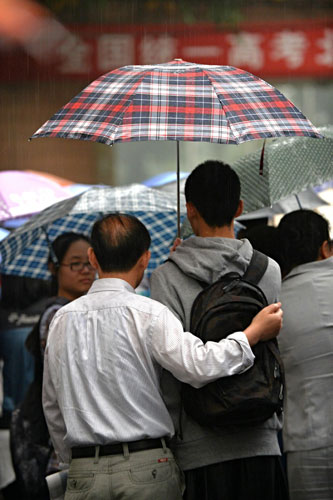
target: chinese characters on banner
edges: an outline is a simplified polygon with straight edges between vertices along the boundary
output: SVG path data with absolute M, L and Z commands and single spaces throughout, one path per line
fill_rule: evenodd
M 189 37 L 178 31 L 173 32 L 170 27 L 168 35 L 157 32 L 143 34 L 132 29 L 128 32 L 120 32 L 119 27 L 105 26 L 101 27 L 85 26 L 58 48 L 60 59 L 47 69 L 48 73 L 71 77 L 87 77 L 91 79 L 121 66 L 136 64 L 148 64 L 166 62 L 176 58 L 199 63 L 236 66 L 262 77 L 282 77 L 286 76 L 313 77 L 333 77 L 333 25 L 327 25 L 302 28 L 300 24 L 295 28 L 285 27 L 268 29 L 267 24 L 263 30 L 244 29 L 236 33 L 219 32 L 214 28 L 204 31 L 196 31 Z M 12 74 L 17 65 L 12 64 Z M 43 67 L 37 70 L 43 74 Z

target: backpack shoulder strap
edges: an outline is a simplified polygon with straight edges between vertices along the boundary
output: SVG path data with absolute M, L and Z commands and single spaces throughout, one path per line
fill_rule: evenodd
M 253 252 L 251 260 L 245 273 L 243 279 L 250 282 L 254 284 L 258 284 L 260 280 L 263 276 L 266 271 L 268 264 L 268 257 L 257 250 L 253 249 Z

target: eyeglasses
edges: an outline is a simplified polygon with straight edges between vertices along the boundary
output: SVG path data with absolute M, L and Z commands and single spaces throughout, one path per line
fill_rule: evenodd
M 70 268 L 72 272 L 80 272 L 85 268 L 87 268 L 88 271 L 93 271 L 94 269 L 92 265 L 88 261 L 86 262 L 75 262 L 68 264 L 59 264 L 62 266 L 68 267 Z

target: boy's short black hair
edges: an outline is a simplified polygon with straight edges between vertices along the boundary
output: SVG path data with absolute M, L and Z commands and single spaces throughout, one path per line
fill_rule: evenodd
M 192 203 L 206 223 L 211 227 L 215 227 L 230 226 L 236 214 L 240 199 L 240 182 L 237 174 L 229 165 L 219 161 L 208 160 L 195 168 L 188 177 L 185 184 L 185 195 L 186 201 Z
M 91 244 L 98 262 L 103 272 L 125 272 L 132 269 L 144 252 L 148 250 L 150 246 L 151 240 L 148 230 L 141 221 L 132 215 L 117 213 L 111 213 L 101 219 L 96 221 L 92 229 L 91 238 Z

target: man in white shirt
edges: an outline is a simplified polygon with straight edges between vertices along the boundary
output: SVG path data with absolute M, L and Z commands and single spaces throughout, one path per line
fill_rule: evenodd
M 261 340 L 276 336 L 281 326 L 282 314 L 279 303 L 272 305 L 260 312 L 244 332 L 236 332 L 218 343 L 210 342 L 203 345 L 200 339 L 184 331 L 178 319 L 163 305 L 149 298 L 135 294 L 135 289 L 141 281 L 150 257 L 150 236 L 144 225 L 132 215 L 111 214 L 96 222 L 92 231 L 92 248 L 88 250 L 90 263 L 97 269 L 99 277 L 86 295 L 61 308 L 56 314 L 51 324 L 45 356 L 43 391 L 44 412 L 54 447 L 61 461 L 70 464 L 66 498 L 85 499 L 123 498 L 141 500 L 166 500 L 181 499 L 184 488 L 182 475 L 166 442 L 174 435 L 174 427 L 161 395 L 159 380 L 162 366 L 181 381 L 199 387 L 217 378 L 243 372 L 252 366 L 254 358 L 250 346 Z

